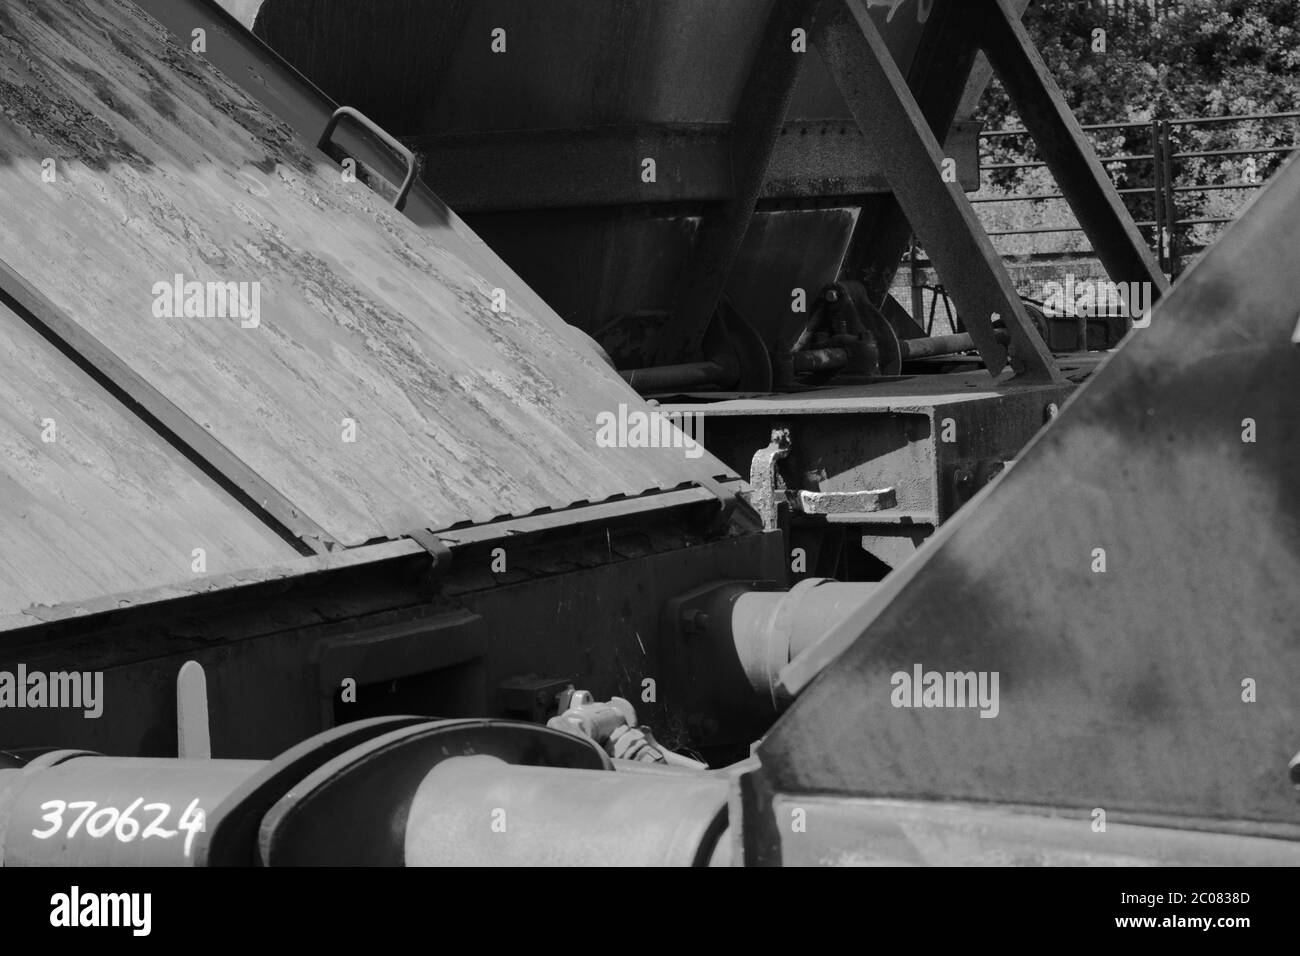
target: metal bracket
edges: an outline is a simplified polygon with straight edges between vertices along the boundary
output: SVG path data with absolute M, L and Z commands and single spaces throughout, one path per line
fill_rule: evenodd
M 789 428 L 780 427 L 772 430 L 770 445 L 755 453 L 751 463 L 750 486 L 750 503 L 759 514 L 764 531 L 774 531 L 779 527 L 779 506 L 786 501 L 787 488 L 776 464 L 788 455 L 791 441 Z
M 344 106 L 335 110 L 316 145 L 324 152 L 340 120 L 346 116 L 354 121 L 399 155 L 407 163 L 407 171 L 392 205 L 398 211 L 402 210 L 416 177 L 417 163 L 414 154 L 398 140 L 355 108 Z
M 407 537 L 414 541 L 429 554 L 431 561 L 423 576 L 423 580 L 426 587 L 431 586 L 435 580 L 442 577 L 449 570 L 452 560 L 452 550 L 433 531 L 426 529 L 417 529 L 407 533 Z
M 788 489 L 777 463 L 789 455 L 792 435 L 786 426 L 772 429 L 770 444 L 754 454 L 751 465 L 749 501 L 761 518 L 764 531 L 778 530 L 780 506 L 787 505 L 806 515 L 823 516 L 840 522 L 897 507 L 896 491 L 892 488 L 862 491 L 824 492 Z
M 710 477 L 697 478 L 696 483 L 710 492 L 718 499 L 719 509 L 709 524 L 708 533 L 712 535 L 721 532 L 730 521 L 732 515 L 735 511 L 738 501 L 737 494 L 725 486 L 722 482 Z

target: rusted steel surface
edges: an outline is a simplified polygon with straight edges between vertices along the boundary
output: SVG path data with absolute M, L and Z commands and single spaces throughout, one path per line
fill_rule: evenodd
M 0 118 L 4 155 L 0 165 L 0 245 L 14 269 L 339 541 L 351 545 L 421 527 L 440 527 L 667 487 L 726 471 L 708 456 L 688 461 L 678 449 L 597 448 L 595 414 L 640 402 L 592 351 L 575 345 L 570 332 L 457 222 L 436 232 L 436 243 L 361 184 L 342 182 L 338 169 L 176 38 L 124 0 L 97 0 L 84 4 L 7 5 L 0 13 Z M 236 318 L 157 318 L 154 286 L 179 274 L 188 282 L 260 282 L 260 323 L 251 328 Z M 41 183 L 43 157 L 57 161 L 57 183 Z M 492 290 L 505 278 L 505 311 L 492 311 Z M 356 442 L 342 441 L 343 419 L 356 421 Z
M 156 388 L 0 258 L 0 299 L 20 318 L 135 414 L 142 422 L 197 465 L 242 505 L 303 554 L 326 552 L 335 544 L 330 536 L 216 438 L 173 404 Z
M 193 571 L 193 548 L 204 548 L 207 572 L 215 574 L 294 559 L 296 552 L 140 421 L 4 305 L 0 304 L 0 462 L 0 618 L 22 612 L 39 617 L 42 606 L 73 603 L 105 594 L 162 585 L 184 585 L 202 578 Z
M 1113 866 L 1134 867 L 1159 866 L 1300 866 L 1300 843 L 1155 825 L 1110 824 L 1104 832 L 1094 832 L 1090 814 L 1045 813 L 1019 808 L 991 808 L 978 805 L 801 796 L 777 798 L 773 810 L 775 818 L 786 825 L 777 827 L 783 866 Z M 802 810 L 807 822 L 807 832 L 790 833 L 793 810 Z
M 1299 351 L 1293 343 L 1300 289 L 1293 253 L 1300 238 L 1300 162 L 1280 171 L 1243 217 L 1154 310 L 1149 328 L 1138 328 L 1055 420 L 971 506 L 941 529 L 927 550 L 892 575 L 863 614 L 791 664 L 781 677 L 790 690 L 802 686 L 825 667 L 758 749 L 773 790 L 966 799 L 1106 810 L 1110 819 L 1144 813 L 1178 815 L 1300 831 L 1287 762 L 1300 746 L 1300 643 L 1296 639 L 1300 608 L 1300 486 Z M 972 707 L 896 707 L 894 675 L 919 665 L 927 672 L 1000 674 L 998 716 L 984 720 Z

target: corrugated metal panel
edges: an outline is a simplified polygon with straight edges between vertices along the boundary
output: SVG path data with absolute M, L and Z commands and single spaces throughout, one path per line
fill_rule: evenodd
M 364 185 L 342 183 L 337 169 L 131 4 L 120 0 L 0 8 L 0 199 L 0 249 L 11 266 L 345 545 L 422 527 L 439 527 L 666 487 L 727 471 L 710 456 L 688 461 L 680 449 L 604 449 L 596 446 L 596 412 L 643 405 L 550 311 L 526 311 L 524 291 L 508 289 L 504 313 L 491 310 L 493 287 L 472 264 L 485 254 L 460 233 L 440 232 L 437 246 Z M 156 318 L 155 287 L 179 274 L 188 282 L 260 282 L 260 325 L 243 329 L 239 318 Z M 50 185 L 40 180 L 40 158 L 56 159 L 60 178 Z M 356 421 L 356 442 L 343 442 L 344 418 Z
M 192 549 L 203 548 L 208 573 L 222 573 L 298 557 L 295 550 L 247 512 L 182 456 L 145 427 L 103 389 L 4 306 L 0 304 L 0 351 L 5 365 L 0 380 L 0 613 L 70 602 L 162 584 L 194 581 Z

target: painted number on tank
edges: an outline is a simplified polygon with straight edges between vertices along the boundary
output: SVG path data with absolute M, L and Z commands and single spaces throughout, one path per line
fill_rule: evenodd
M 192 800 L 175 822 L 175 830 L 163 825 L 173 810 L 171 804 L 158 802 L 145 804 L 141 796 L 123 810 L 108 806 L 99 807 L 95 801 L 72 801 L 52 800 L 41 804 L 40 809 L 46 812 L 42 818 L 50 826 L 32 830 L 32 836 L 38 839 L 49 839 L 59 834 L 68 822 L 66 838 L 74 838 L 83 827 L 90 837 L 97 839 L 112 835 L 119 841 L 125 843 L 152 838 L 170 839 L 185 831 L 184 856 L 190 857 L 194 837 L 205 828 L 205 813 L 199 806 L 199 798 Z M 142 814 L 139 818 L 135 816 L 137 809 Z

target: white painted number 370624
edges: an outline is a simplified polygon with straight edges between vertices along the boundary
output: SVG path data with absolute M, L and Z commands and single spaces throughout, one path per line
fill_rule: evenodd
M 67 823 L 66 838 L 73 838 L 84 827 L 87 835 L 96 839 L 111 836 L 124 843 L 153 838 L 172 839 L 185 832 L 183 854 L 189 858 L 194 837 L 204 829 L 205 816 L 197 798 L 190 802 L 171 828 L 165 825 L 172 812 L 171 804 L 159 802 L 145 804 L 141 796 L 124 809 L 99 805 L 94 801 L 75 801 L 51 800 L 41 804 L 40 809 L 48 812 L 41 818 L 50 826 L 32 830 L 32 836 L 38 839 L 49 839 L 59 834 Z M 139 819 L 135 815 L 138 809 L 142 815 Z

